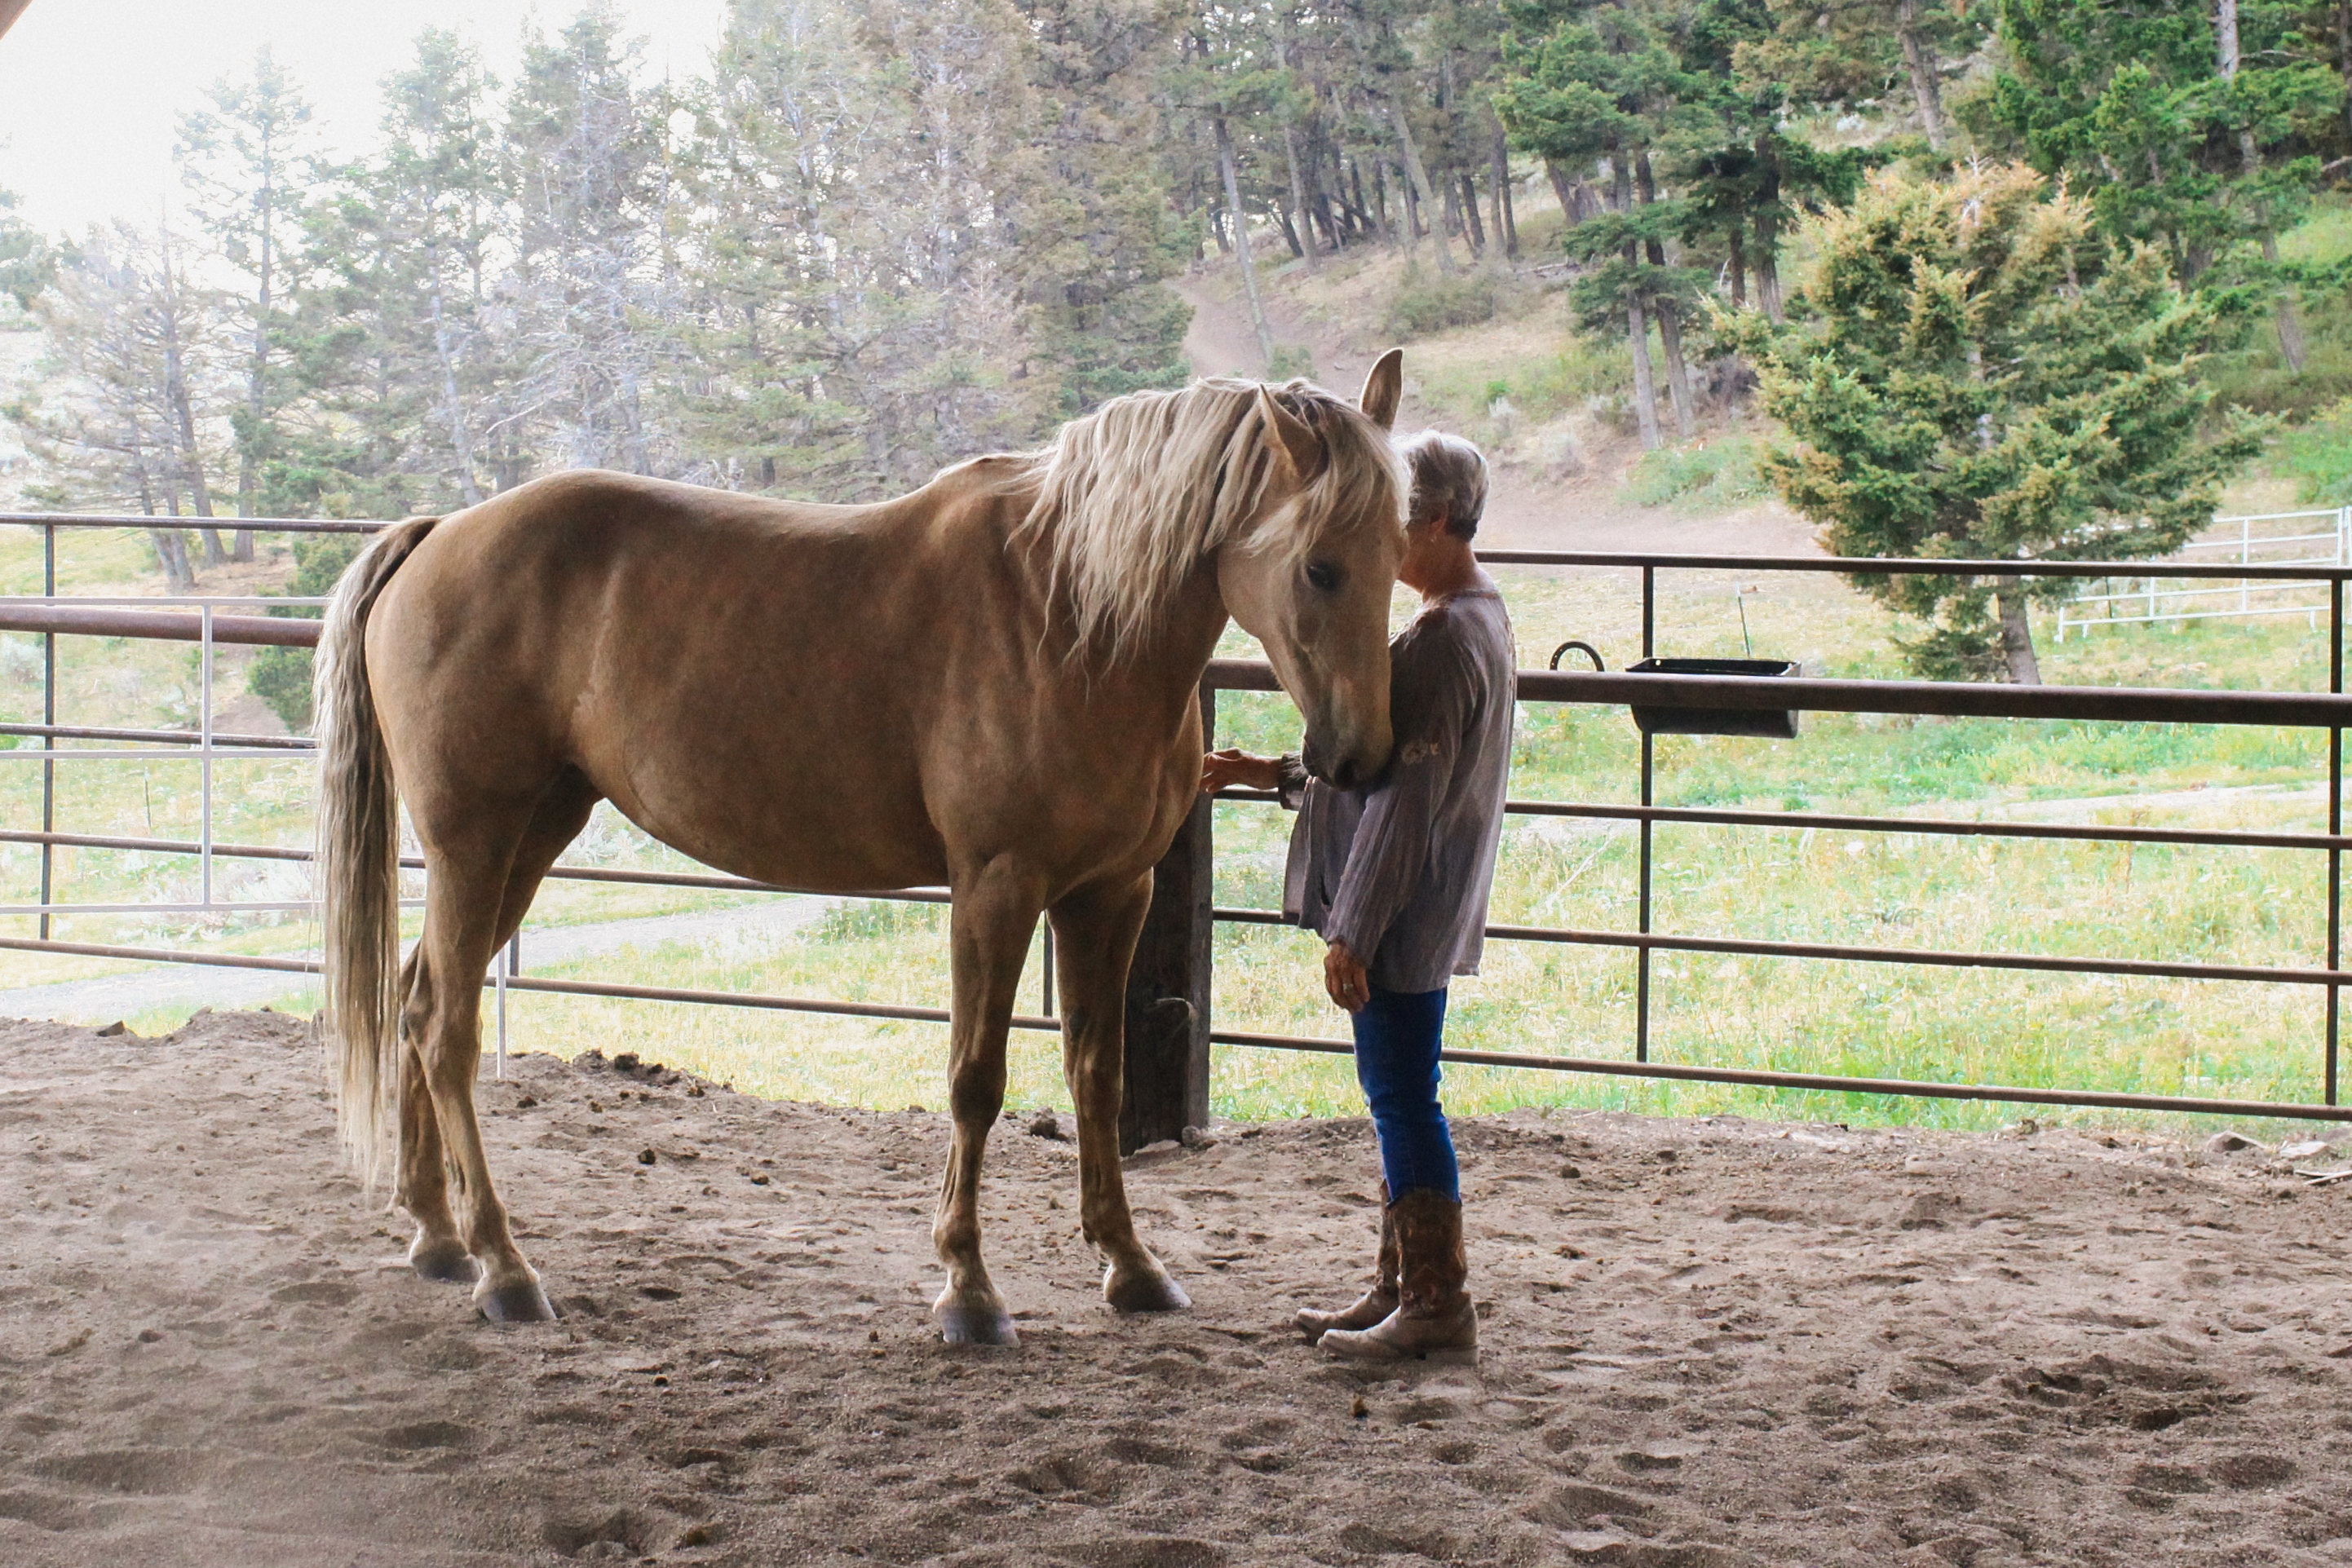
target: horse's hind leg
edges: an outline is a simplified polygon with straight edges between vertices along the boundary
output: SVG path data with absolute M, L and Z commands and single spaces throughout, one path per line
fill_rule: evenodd
M 411 1267 L 422 1278 L 443 1282 L 475 1283 L 480 1276 L 461 1236 L 449 1198 L 444 1148 L 417 1043 L 404 1026 L 401 1053 L 403 1074 L 399 1103 L 400 1157 L 394 1200 L 418 1226 L 407 1255 Z M 401 992 L 404 998 L 415 988 L 419 959 L 414 955 L 403 968 Z
M 1125 1194 L 1116 1140 L 1123 1085 L 1125 990 L 1133 950 L 1150 903 L 1152 883 L 1148 873 L 1128 883 L 1081 889 L 1054 906 L 1051 915 L 1060 969 L 1059 990 L 1065 1016 L 1065 1071 L 1076 1111 L 1083 1231 L 1106 1258 L 1105 1296 L 1113 1308 L 1125 1312 L 1174 1310 L 1191 1305 L 1189 1297 L 1138 1237 Z
M 407 1257 L 420 1278 L 474 1284 L 481 1276 L 451 1205 L 446 1155 L 417 1032 L 403 1028 L 403 1081 L 400 1103 L 400 1162 L 395 1200 L 418 1226 Z M 494 952 L 512 938 L 549 867 L 583 828 L 597 797 L 579 775 L 567 771 L 540 801 L 515 852 L 500 903 Z M 425 950 L 422 943 L 403 970 L 402 995 L 412 994 Z
M 1016 987 L 1043 897 L 1036 878 L 1002 857 L 955 881 L 951 922 L 952 1016 L 950 1100 L 954 1130 L 932 1230 L 936 1246 L 950 1278 L 933 1308 L 948 1343 L 1017 1345 L 1017 1333 L 982 1260 L 977 1194 L 987 1136 L 1002 1109 L 1006 1078 L 1006 1038 Z
M 427 909 L 404 1015 L 404 1032 L 415 1056 L 456 1197 L 457 1235 L 482 1273 L 474 1296 L 485 1315 L 499 1322 L 550 1321 L 555 1315 L 534 1273 L 517 1247 L 488 1168 L 472 1092 L 478 1071 L 481 982 L 493 953 L 510 937 L 547 867 L 583 824 L 594 798 L 574 776 L 552 788 L 512 831 L 501 832 L 495 810 L 476 811 L 455 843 L 437 833 L 427 838 Z M 420 1235 L 434 1222 L 419 1214 Z

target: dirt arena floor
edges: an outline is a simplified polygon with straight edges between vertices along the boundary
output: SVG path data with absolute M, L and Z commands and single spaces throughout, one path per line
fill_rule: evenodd
M 619 1063 L 529 1057 L 482 1094 L 497 1170 L 564 1322 L 509 1330 L 477 1322 L 462 1289 L 417 1282 L 400 1263 L 404 1230 L 342 1176 L 304 1026 L 280 1016 L 207 1014 L 162 1041 L 45 1024 L 0 1024 L 0 1167 L 16 1222 L 0 1246 L 0 1563 L 44 1564 L 942 1563 L 1146 1568 L 1288 1563 L 1944 1564 L 2352 1563 L 2352 1304 L 2345 1294 L 2352 1184 L 2306 1191 L 2263 1149 L 2226 1156 L 2058 1133 L 1998 1138 L 1553 1113 L 1463 1124 L 1475 1286 L 1487 1308 L 1482 1364 L 1375 1380 L 1331 1365 L 1285 1331 L 1289 1312 L 1356 1279 L 1371 1236 L 1370 1135 L 1360 1122 L 1221 1128 L 1210 1146 L 1139 1155 L 1131 1180 L 1149 1234 L 1195 1296 L 1189 1314 L 1119 1321 L 1102 1306 L 1075 1217 L 1073 1147 L 1008 1121 L 992 1142 L 989 1254 L 1026 1338 L 1019 1353 L 949 1349 L 934 1340 L 927 1221 L 944 1118 L 768 1103 Z

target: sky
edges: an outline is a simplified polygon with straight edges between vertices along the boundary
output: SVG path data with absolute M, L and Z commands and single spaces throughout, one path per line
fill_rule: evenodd
M 74 232 L 117 215 L 152 224 L 177 187 L 170 156 L 180 113 L 204 105 L 204 89 L 225 76 L 247 74 L 257 49 L 268 45 L 310 96 L 323 141 L 335 152 L 350 152 L 368 144 L 380 115 L 378 83 L 408 61 L 415 36 L 428 25 L 455 30 L 476 45 L 500 80 L 511 79 L 523 27 L 534 18 L 551 33 L 578 12 L 574 0 L 35 0 L 0 43 L 0 187 L 21 197 L 18 214 L 46 232 Z M 611 0 L 630 35 L 645 38 L 644 60 L 651 76 L 698 73 L 718 37 L 726 0 Z

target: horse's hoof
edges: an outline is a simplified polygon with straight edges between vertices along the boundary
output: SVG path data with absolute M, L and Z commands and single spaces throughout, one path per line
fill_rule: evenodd
M 482 1316 L 491 1322 L 504 1323 L 549 1322 L 557 1321 L 558 1314 L 536 1279 L 528 1279 L 494 1290 L 484 1288 L 477 1290 L 475 1300 Z
M 933 1307 L 933 1314 L 940 1328 L 944 1343 L 1018 1348 L 1020 1341 L 1010 1314 L 1000 1305 L 971 1306 L 942 1300 Z
M 1190 1308 L 1192 1304 L 1187 1292 L 1164 1270 L 1139 1270 L 1122 1273 L 1115 1264 L 1107 1269 L 1103 1291 L 1109 1306 L 1121 1312 L 1147 1312 L 1176 1311 Z
M 419 1278 L 432 1281 L 472 1284 L 480 1279 L 480 1269 L 460 1242 L 454 1239 L 431 1239 L 420 1235 L 413 1244 L 408 1255 L 411 1267 Z

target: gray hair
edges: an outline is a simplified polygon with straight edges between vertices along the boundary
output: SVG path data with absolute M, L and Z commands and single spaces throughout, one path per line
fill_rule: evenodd
M 1474 444 L 1452 434 L 1429 429 L 1400 444 L 1400 452 L 1409 466 L 1411 484 L 1409 522 L 1421 525 L 1442 514 L 1447 517 L 1447 533 L 1466 539 L 1475 537 L 1488 491 L 1488 468 L 1485 457 Z

